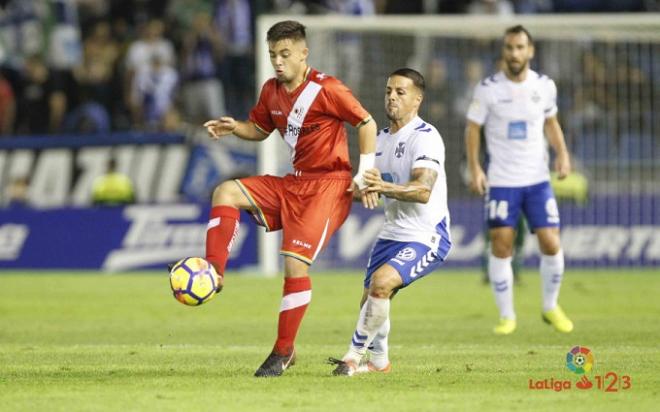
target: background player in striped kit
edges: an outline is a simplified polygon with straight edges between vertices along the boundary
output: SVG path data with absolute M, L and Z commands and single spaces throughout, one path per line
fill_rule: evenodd
M 573 329 L 573 324 L 557 303 L 560 286 L 564 271 L 564 259 L 559 236 L 559 212 L 551 186 L 545 135 L 556 154 L 555 167 L 559 177 L 563 178 L 569 174 L 571 165 L 562 130 L 557 120 L 556 87 L 551 79 L 530 69 L 529 62 L 534 57 L 534 47 L 530 33 L 523 26 L 515 26 L 506 30 L 502 49 L 503 69 L 476 86 L 474 97 L 467 114 L 466 145 L 471 188 L 479 194 L 486 194 L 487 205 L 487 221 L 490 228 L 491 250 L 488 266 L 489 277 L 500 313 L 500 320 L 493 330 L 497 334 L 511 334 L 517 327 L 513 301 L 513 277 L 511 265 L 512 247 L 517 223 L 521 212 L 525 214 L 530 229 L 536 233 L 542 256 L 540 266 L 543 302 L 542 317 L 559 331 L 567 333 Z M 489 159 L 487 179 L 479 163 L 480 130 L 484 126 Z
M 389 315 L 390 300 L 396 292 L 435 270 L 446 258 L 451 246 L 449 231 L 446 178 L 444 166 L 445 150 L 442 138 L 434 127 L 417 116 L 423 97 L 425 84 L 423 76 L 415 70 L 405 68 L 394 71 L 388 78 L 385 93 L 385 109 L 390 125 L 377 135 L 376 168 L 367 170 L 365 177 L 369 192 L 382 194 L 385 198 L 385 210 L 386 220 L 371 253 L 367 267 L 360 313 L 348 350 L 341 360 L 330 358 L 330 362 L 336 365 L 333 375 L 351 375 L 362 372 L 390 372 L 391 366 L 388 355 Z
M 290 147 L 294 173 L 283 177 L 265 175 L 223 182 L 214 191 L 206 245 L 207 258 L 222 275 L 238 227 L 239 209 L 248 210 L 267 231 L 283 229 L 281 253 L 284 257 L 284 291 L 280 309 L 277 339 L 271 353 L 256 372 L 256 376 L 280 376 L 295 360 L 294 340 L 311 297 L 311 286 L 308 269 L 319 252 L 347 217 L 351 206 L 351 190 L 360 194 L 365 206 L 374 207 L 378 196 L 358 191 L 365 186 L 362 176 L 365 170 L 373 167 L 377 126 L 369 114 L 339 80 L 307 66 L 308 49 L 305 38 L 305 27 L 297 21 L 283 21 L 272 26 L 267 34 L 270 59 L 276 76 L 264 84 L 258 102 L 251 112 L 248 121 L 237 121 L 229 116 L 204 123 L 213 139 L 232 134 L 246 140 L 263 141 L 276 128 Z M 360 164 L 357 174 L 352 179 L 344 121 L 359 129 Z

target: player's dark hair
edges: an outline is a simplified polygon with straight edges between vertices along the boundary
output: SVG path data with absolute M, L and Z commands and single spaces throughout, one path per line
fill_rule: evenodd
M 288 39 L 295 41 L 306 39 L 306 27 L 297 21 L 289 20 L 285 21 L 282 21 L 275 24 L 267 31 L 267 42 L 277 42 L 281 40 Z
M 520 25 L 516 25 L 511 27 L 510 27 L 505 30 L 505 36 L 512 34 L 518 34 L 523 33 L 527 36 L 529 44 L 533 46 L 533 40 L 531 35 L 527 29 L 524 26 Z
M 425 82 L 424 78 L 421 73 L 413 69 L 409 68 L 400 68 L 391 73 L 389 77 L 395 76 L 400 76 L 408 78 L 413 82 L 414 86 L 418 88 L 423 93 L 425 89 Z

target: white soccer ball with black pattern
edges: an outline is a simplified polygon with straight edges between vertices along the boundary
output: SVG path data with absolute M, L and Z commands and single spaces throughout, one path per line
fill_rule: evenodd
M 174 265 L 170 273 L 170 285 L 174 296 L 177 301 L 189 306 L 198 306 L 212 299 L 215 295 L 219 280 L 218 275 L 214 267 L 205 259 L 198 257 L 189 257 L 181 260 Z

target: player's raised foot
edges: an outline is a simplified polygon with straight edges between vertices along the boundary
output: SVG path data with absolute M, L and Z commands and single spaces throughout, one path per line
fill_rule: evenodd
M 253 375 L 257 377 L 274 377 L 281 376 L 286 369 L 295 364 L 295 351 L 292 351 L 290 355 L 286 356 L 280 355 L 274 352 L 271 353 Z
M 357 369 L 355 373 L 378 373 L 387 374 L 391 372 L 392 366 L 390 361 L 385 367 L 379 368 L 370 361 L 367 362 L 360 364 Z
M 573 323 L 566 315 L 563 311 L 560 306 L 556 306 L 555 308 L 549 311 L 542 313 L 542 317 L 543 321 L 551 325 L 558 331 L 564 333 L 570 333 L 574 327 Z
M 501 318 L 498 324 L 493 328 L 493 332 L 498 335 L 508 335 L 514 332 L 516 328 L 517 324 L 515 319 L 511 319 Z

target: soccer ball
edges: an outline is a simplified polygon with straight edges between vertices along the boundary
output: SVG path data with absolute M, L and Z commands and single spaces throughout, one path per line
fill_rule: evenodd
M 218 279 L 218 275 L 215 269 L 207 260 L 197 257 L 189 257 L 181 260 L 174 265 L 170 273 L 170 285 L 175 299 L 186 305 L 193 306 L 198 306 L 212 299 L 216 293 Z

